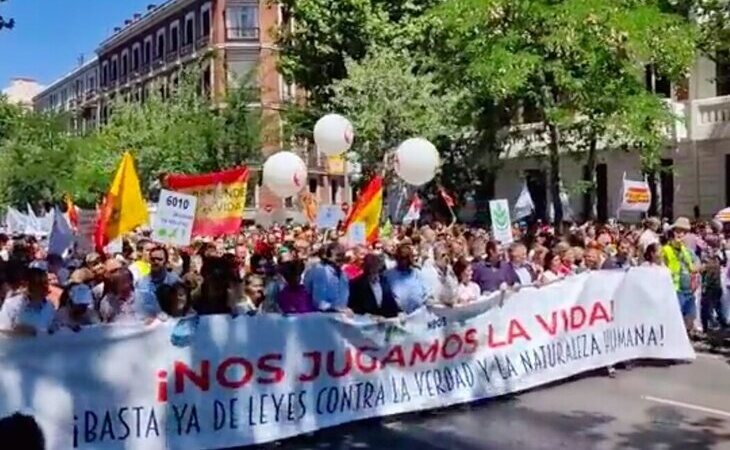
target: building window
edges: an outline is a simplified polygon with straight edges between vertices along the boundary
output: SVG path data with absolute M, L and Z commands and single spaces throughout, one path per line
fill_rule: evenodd
M 177 52 L 179 44 L 179 22 L 176 22 L 170 26 L 170 45 L 169 52 Z
M 211 28 L 211 3 L 206 3 L 201 9 L 201 19 L 202 25 L 201 23 L 202 32 L 201 36 L 206 37 L 210 36 Z
M 122 53 L 121 60 L 121 76 L 126 76 L 128 72 L 128 60 L 129 58 L 128 53 L 126 50 Z
M 118 72 L 118 57 L 114 56 L 111 61 L 110 80 L 113 82 L 117 80 Z
M 165 53 L 165 30 L 163 29 L 164 30 L 159 30 L 157 36 L 156 59 L 162 59 Z
M 65 109 L 68 99 L 68 93 L 66 88 L 64 88 L 61 93 L 61 106 Z
M 134 44 L 132 52 L 132 70 L 135 71 L 139 69 L 140 63 L 140 45 L 138 44 Z
M 722 52 L 718 52 L 716 62 L 716 96 L 723 96 L 730 95 L 730 51 L 724 51 Z
M 663 98 L 671 98 L 671 84 L 669 80 L 657 73 L 655 66 L 651 65 L 647 65 L 645 69 L 645 82 L 647 90 Z
M 258 5 L 244 5 L 227 8 L 226 17 L 227 37 L 230 39 L 257 39 L 259 35 Z
M 87 91 L 92 91 L 96 88 L 95 83 L 95 78 L 94 76 L 90 76 L 87 80 Z
M 152 38 L 151 36 L 146 38 L 144 44 L 143 63 L 144 65 L 148 65 L 151 61 L 152 55 Z
M 186 16 L 185 20 L 184 45 L 192 45 L 194 41 L 195 30 L 194 23 L 194 13 L 190 13 Z
M 75 97 L 80 97 L 82 93 L 83 87 L 83 80 L 79 79 L 75 81 Z

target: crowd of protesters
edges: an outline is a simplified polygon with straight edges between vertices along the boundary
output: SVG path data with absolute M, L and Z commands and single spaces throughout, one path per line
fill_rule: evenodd
M 723 272 L 727 264 L 725 237 L 718 224 L 694 223 L 683 217 L 671 224 L 650 218 L 641 226 L 617 224 L 603 225 L 590 223 L 568 227 L 561 233 L 539 223 L 526 228 L 514 227 L 515 242 L 506 247 L 491 239 L 487 229 L 437 223 L 418 227 L 396 227 L 371 246 L 350 246 L 343 233 L 330 230 L 324 234 L 309 226 L 248 227 L 232 238 L 196 239 L 189 248 L 176 248 L 151 242 L 148 232 L 142 230 L 125 240 L 122 253 L 106 256 L 96 253 L 64 255 L 45 254 L 43 242 L 32 237 L 0 235 L 0 334 L 15 336 L 33 336 L 67 329 L 75 331 L 92 324 L 151 323 L 194 314 L 252 315 L 262 313 L 297 314 L 328 312 L 350 315 L 363 314 L 388 318 L 411 313 L 429 303 L 455 308 L 478 300 L 482 295 L 499 290 L 543 285 L 590 270 L 624 270 L 633 266 L 664 266 L 670 271 L 688 333 L 696 335 L 695 321 L 699 302 L 702 331 L 728 326 L 721 299 L 725 290 Z

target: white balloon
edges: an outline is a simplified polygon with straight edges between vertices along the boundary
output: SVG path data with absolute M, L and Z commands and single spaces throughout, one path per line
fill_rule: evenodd
M 408 183 L 415 186 L 421 186 L 431 181 L 435 176 L 440 163 L 440 158 L 436 147 L 429 141 L 423 138 L 412 138 L 403 142 L 396 151 L 395 165 L 395 169 L 398 176 Z
M 273 193 L 282 198 L 292 197 L 302 190 L 307 185 L 307 167 L 303 160 L 297 155 L 291 152 L 283 151 L 275 154 L 269 157 L 264 164 L 263 169 L 263 182 Z
M 328 156 L 337 156 L 347 151 L 351 148 L 354 138 L 354 131 L 351 122 L 346 118 L 338 114 L 328 114 L 317 121 L 314 130 L 314 139 L 319 151 Z

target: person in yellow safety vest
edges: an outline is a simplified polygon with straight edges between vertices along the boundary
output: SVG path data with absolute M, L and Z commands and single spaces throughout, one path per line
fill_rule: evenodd
M 142 239 L 136 243 L 136 254 L 137 260 L 131 264 L 129 268 L 132 274 L 135 283 L 149 275 L 151 271 L 150 258 L 150 251 L 156 247 L 155 243 L 147 239 Z
M 682 240 L 691 229 L 690 220 L 684 217 L 679 217 L 668 232 L 668 242 L 663 248 L 663 256 L 666 267 L 670 270 L 675 289 L 688 334 L 692 334 L 694 329 L 694 321 L 696 314 L 696 305 L 694 293 L 697 287 L 697 277 L 698 269 L 695 264 L 692 254 Z

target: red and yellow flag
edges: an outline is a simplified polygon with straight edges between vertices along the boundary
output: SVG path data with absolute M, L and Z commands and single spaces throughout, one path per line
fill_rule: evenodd
M 166 186 L 172 190 L 196 196 L 197 200 L 197 209 L 192 234 L 194 236 L 218 236 L 235 234 L 239 232 L 245 206 L 248 176 L 249 172 L 247 167 L 241 167 L 219 172 L 197 175 L 169 175 L 166 180 Z
M 382 210 L 383 196 L 383 179 L 379 176 L 375 176 L 367 185 L 360 195 L 358 199 L 347 218 L 344 225 L 346 231 L 351 225 L 358 222 L 363 222 L 365 226 L 367 241 L 370 245 L 378 240 L 379 224 Z
M 67 213 L 69 222 L 74 229 L 78 229 L 79 221 L 78 212 L 76 208 L 70 195 L 65 195 L 65 201 L 67 209 Z
M 109 190 L 106 195 L 100 211 L 95 232 L 95 243 L 98 251 L 102 251 L 107 244 L 118 237 L 133 230 L 137 227 L 148 223 L 149 218 L 147 205 L 143 197 L 138 176 L 135 169 L 133 157 L 129 152 L 125 152 Z

